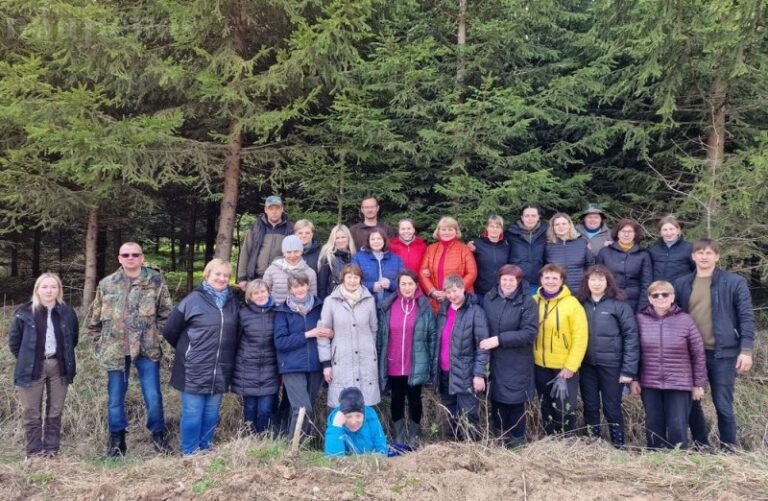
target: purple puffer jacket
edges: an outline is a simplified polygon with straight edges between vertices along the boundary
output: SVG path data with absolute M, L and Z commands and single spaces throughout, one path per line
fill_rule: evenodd
M 648 306 L 636 315 L 640 341 L 640 360 L 639 381 L 642 388 L 691 391 L 693 387 L 703 387 L 707 381 L 703 340 L 691 316 L 682 311 L 678 306 L 673 304 L 667 314 L 659 318 L 652 306 Z

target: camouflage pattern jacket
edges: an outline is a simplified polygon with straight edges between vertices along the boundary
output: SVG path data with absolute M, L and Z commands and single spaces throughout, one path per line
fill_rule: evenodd
M 158 362 L 162 354 L 160 345 L 162 329 L 173 307 L 169 291 L 163 278 L 159 271 L 142 266 L 140 276 L 133 280 L 125 276 L 122 268 L 102 280 L 99 284 L 95 298 L 89 309 L 86 324 L 96 359 L 106 371 L 125 370 L 125 357 L 128 353 L 133 361 L 138 357 L 145 357 Z

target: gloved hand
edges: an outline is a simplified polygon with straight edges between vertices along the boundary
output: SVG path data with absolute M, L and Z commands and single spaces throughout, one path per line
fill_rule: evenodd
M 563 401 L 567 400 L 568 396 L 568 388 L 566 379 L 559 375 L 558 375 L 546 384 L 552 386 L 550 393 L 551 397 L 557 400 Z

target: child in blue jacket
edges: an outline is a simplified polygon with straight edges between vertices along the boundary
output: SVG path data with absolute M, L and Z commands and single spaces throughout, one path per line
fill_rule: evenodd
M 327 427 L 325 435 L 325 455 L 330 456 L 343 456 L 349 453 L 355 454 L 376 453 L 386 455 L 388 450 L 386 437 L 375 410 L 371 407 L 365 406 L 363 395 L 356 386 L 343 389 L 339 398 L 339 406 L 330 413 L 327 420 Z

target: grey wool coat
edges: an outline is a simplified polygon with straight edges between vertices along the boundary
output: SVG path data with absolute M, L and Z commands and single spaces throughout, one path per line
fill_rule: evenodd
M 324 367 L 332 367 L 333 379 L 328 388 L 328 407 L 335 407 L 339 405 L 339 395 L 344 388 L 353 386 L 360 389 L 364 397 L 365 406 L 375 405 L 380 402 L 380 395 L 377 351 L 376 347 L 377 327 L 377 316 L 374 298 L 368 290 L 363 287 L 363 294 L 361 299 L 353 308 L 341 294 L 339 285 L 324 301 L 319 325 L 330 328 L 335 332 L 332 339 L 318 338 L 319 358 Z

